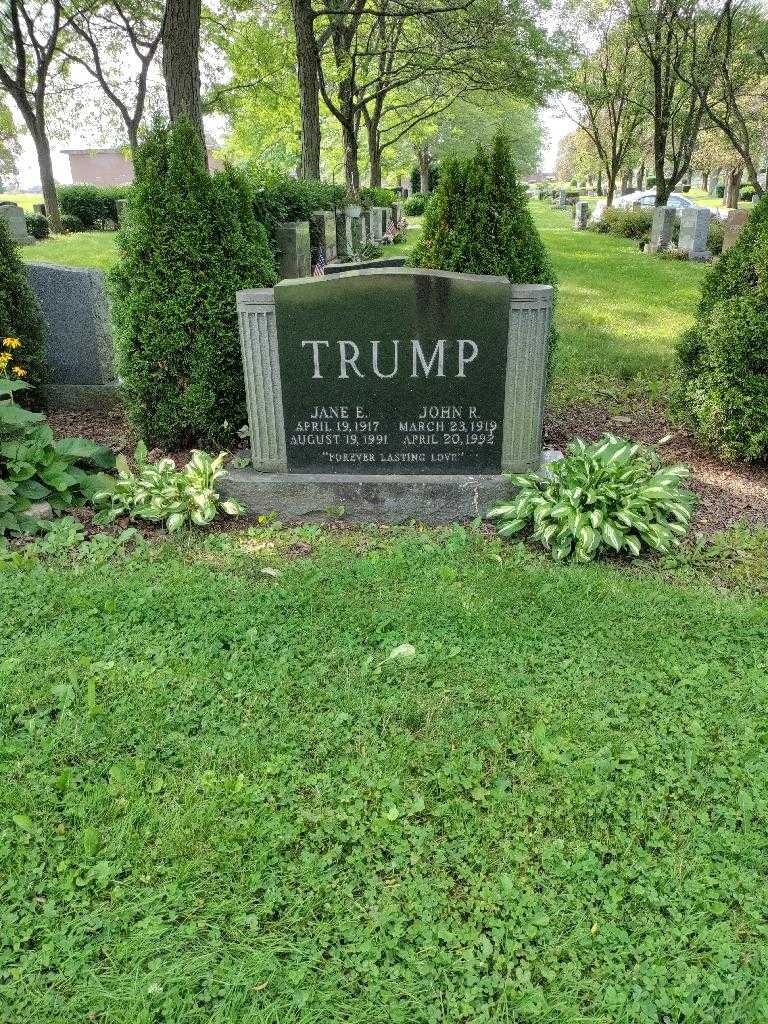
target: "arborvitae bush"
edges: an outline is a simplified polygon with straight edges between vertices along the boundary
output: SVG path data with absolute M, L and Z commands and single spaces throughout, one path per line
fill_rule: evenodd
M 110 274 L 120 370 L 128 415 L 146 442 L 171 447 L 197 442 L 204 444 L 226 442 L 247 419 L 234 293 L 240 288 L 269 286 L 277 280 L 264 228 L 255 221 L 250 186 L 231 169 L 210 175 L 205 171 L 200 140 L 190 124 L 182 120 L 171 127 L 156 123 L 137 153 L 135 182 L 118 242 L 122 258 Z
M 16 394 L 16 400 L 29 407 L 39 407 L 43 404 L 46 379 L 46 365 L 44 357 L 44 326 L 36 298 L 28 282 L 27 273 L 6 225 L 0 220 L 0 353 L 4 350 L 2 343 L 5 338 L 18 339 L 21 347 L 13 349 L 13 365 L 27 372 L 24 378 L 35 390 L 21 391 Z
M 425 215 L 423 235 L 414 252 L 412 261 L 416 266 L 468 273 L 505 276 L 513 283 L 554 283 L 554 275 L 549 257 L 531 218 L 525 189 L 517 180 L 507 139 L 499 135 L 489 153 L 479 146 L 475 157 L 468 159 L 449 159 L 442 162 L 440 183 L 430 199 Z
M 711 268 L 704 282 L 695 325 L 681 339 L 678 345 L 679 377 L 673 400 L 674 407 L 691 425 L 701 440 L 723 458 L 763 459 L 768 457 L 768 198 L 764 198 L 756 207 L 733 247 Z

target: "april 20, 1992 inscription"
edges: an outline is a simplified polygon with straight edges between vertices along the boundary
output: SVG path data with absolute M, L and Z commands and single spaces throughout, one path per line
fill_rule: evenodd
M 507 294 L 494 279 L 378 274 L 375 283 L 363 273 L 353 273 L 322 281 L 290 281 L 275 288 L 277 326 L 288 471 L 298 472 L 419 474 L 500 472 L 509 308 Z

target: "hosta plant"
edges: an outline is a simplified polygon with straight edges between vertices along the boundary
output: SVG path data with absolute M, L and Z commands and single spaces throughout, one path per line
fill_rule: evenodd
M 585 563 L 607 551 L 639 556 L 644 549 L 667 554 L 688 531 L 694 496 L 681 483 L 690 473 L 683 465 L 663 466 L 656 451 L 606 434 L 600 441 L 588 444 L 579 439 L 569 445 L 564 459 L 549 466 L 546 475 L 530 474 L 511 476 L 512 483 L 520 490 L 511 502 L 496 507 L 488 515 L 500 521 L 499 534 L 508 538 L 532 526 L 533 536 L 558 560 L 570 559 Z
M 54 514 L 85 504 L 97 488 L 100 475 L 92 471 L 110 469 L 115 461 L 109 449 L 82 438 L 55 439 L 43 414 L 26 409 L 16 401 L 19 393 L 28 389 L 29 385 L 22 378 L 12 379 L 0 371 L 0 536 L 35 532 L 41 526 L 34 509 L 41 503 L 46 503 Z
M 215 488 L 216 482 L 227 474 L 223 464 L 227 454 L 222 452 L 216 457 L 201 451 L 193 450 L 191 459 L 181 471 L 177 469 L 172 459 L 162 458 L 155 462 L 148 460 L 146 447 L 140 443 L 134 455 L 135 471 L 121 454 L 116 461 L 117 475 L 108 488 L 95 495 L 94 503 L 103 508 L 95 517 L 96 524 L 105 525 L 121 516 L 163 523 L 172 532 L 189 525 L 205 526 L 212 522 L 220 512 L 230 515 L 242 514 L 245 509 L 234 499 L 223 500 Z

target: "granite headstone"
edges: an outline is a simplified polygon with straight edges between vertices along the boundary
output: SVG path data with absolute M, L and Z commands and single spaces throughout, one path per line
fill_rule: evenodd
M 708 261 L 713 256 L 708 247 L 708 234 L 712 213 L 710 209 L 702 207 L 690 207 L 682 209 L 678 247 L 680 251 L 686 253 L 692 261 Z
M 26 221 L 24 211 L 18 204 L 11 202 L 2 202 L 0 205 L 0 219 L 6 226 L 13 241 L 20 245 L 34 244 L 34 239 L 27 233 Z
M 310 240 L 309 223 L 305 221 L 278 223 L 276 231 L 276 241 L 278 250 L 279 266 L 279 271 L 281 278 L 297 278 L 306 277 L 311 274 Z
M 482 513 L 490 501 L 506 493 L 502 472 L 530 470 L 540 465 L 544 390 L 553 289 L 542 285 L 512 286 L 507 279 L 407 268 L 350 271 L 322 279 L 280 282 L 275 288 L 240 292 L 237 296 L 254 469 L 233 474 L 232 489 L 254 511 L 272 508 L 284 515 L 304 515 L 342 504 L 360 518 L 455 518 Z

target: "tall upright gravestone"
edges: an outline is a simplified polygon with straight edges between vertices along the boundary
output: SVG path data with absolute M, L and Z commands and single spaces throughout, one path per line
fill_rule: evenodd
M 323 279 L 282 282 L 274 288 L 239 292 L 237 298 L 252 450 L 252 470 L 233 470 L 227 487 L 255 512 L 275 511 L 285 517 L 316 517 L 341 505 L 350 519 L 393 521 L 411 519 L 447 521 L 479 515 L 508 491 L 502 473 L 532 470 L 540 465 L 544 390 L 553 288 L 542 285 L 512 286 L 506 279 L 408 268 L 354 271 Z

